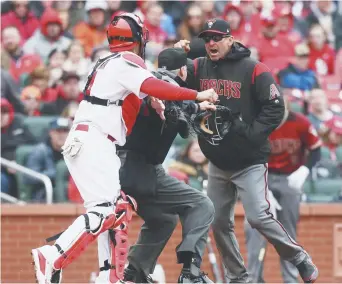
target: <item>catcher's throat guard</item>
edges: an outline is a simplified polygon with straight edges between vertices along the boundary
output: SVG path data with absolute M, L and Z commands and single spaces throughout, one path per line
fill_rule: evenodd
M 233 118 L 231 110 L 227 107 L 218 105 L 215 111 L 207 110 L 199 113 L 195 115 L 192 119 L 192 128 L 195 133 L 201 138 L 205 140 L 209 143 L 213 145 L 219 145 L 220 142 L 229 131 L 231 127 Z

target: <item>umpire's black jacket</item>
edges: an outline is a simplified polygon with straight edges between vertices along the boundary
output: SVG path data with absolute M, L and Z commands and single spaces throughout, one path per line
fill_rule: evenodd
M 218 61 L 212 61 L 207 57 L 197 58 L 192 61 L 188 59 L 188 74 L 187 81 L 188 87 L 200 91 L 211 88 L 214 88 L 219 95 L 220 104 L 231 108 L 233 112 L 241 114 L 242 121 L 235 119 L 231 131 L 224 137 L 219 146 L 212 145 L 202 139 L 199 140 L 200 146 L 206 157 L 214 164 L 218 167 L 224 170 L 239 170 L 255 164 L 266 163 L 269 155 L 270 149 L 268 141 L 268 137 L 273 130 L 280 124 L 284 116 L 284 103 L 279 88 L 269 70 L 264 64 L 250 58 L 250 50 L 241 44 L 235 42 L 226 57 Z
M 155 165 L 162 164 L 174 140 L 178 133 L 179 128 L 177 123 L 170 122 L 166 115 L 166 121 L 163 121 L 149 103 L 149 96 L 143 100 L 143 101 L 135 124 L 130 135 L 127 138 L 126 145 L 117 148 L 120 150 L 130 150 L 135 152 L 144 157 L 147 163 Z M 186 112 L 190 114 L 194 113 L 199 109 L 198 105 L 192 102 L 183 102 L 175 102 Z

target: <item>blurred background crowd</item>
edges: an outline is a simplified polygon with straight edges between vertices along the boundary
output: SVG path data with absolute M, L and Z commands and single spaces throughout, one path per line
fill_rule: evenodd
M 289 100 L 292 110 L 306 114 L 323 139 L 322 160 L 314 169 L 304 188 L 303 202 L 338 202 L 342 200 L 342 25 L 342 1 L 181 1 L 117 1 L 113 0 L 73 1 L 1 1 L 1 157 L 49 177 L 53 185 L 53 202 L 83 202 L 62 158 L 61 150 L 82 96 L 82 92 L 88 73 L 99 58 L 108 54 L 106 30 L 108 24 L 114 16 L 123 11 L 135 12 L 143 19 L 149 31 L 150 40 L 146 48 L 146 61 L 149 69 L 155 70 L 158 53 L 181 39 L 191 40 L 189 58 L 205 56 L 204 42 L 196 37 L 206 20 L 215 17 L 222 17 L 230 23 L 233 36 L 252 50 L 253 57 L 268 65 Z M 186 140 L 177 137 L 165 164 L 170 174 L 200 190 L 206 187 L 208 162 L 194 138 Z M 46 195 L 44 184 L 39 180 L 8 167 L 1 165 L 1 191 L 27 202 L 45 202 Z

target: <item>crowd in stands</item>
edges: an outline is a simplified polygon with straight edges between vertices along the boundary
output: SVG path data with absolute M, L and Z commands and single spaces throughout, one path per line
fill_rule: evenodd
M 342 2 L 329 0 L 319 1 L 210 1 L 129 1 L 109 0 L 75 1 L 22 1 L 1 1 L 1 157 L 17 163 L 48 176 L 54 185 L 53 202 L 83 202 L 62 158 L 61 150 L 79 103 L 83 96 L 82 92 L 88 73 L 99 58 L 109 54 L 106 36 L 106 27 L 113 17 L 124 11 L 134 12 L 142 18 L 149 31 L 150 40 L 146 48 L 146 62 L 149 69 L 155 70 L 157 57 L 161 50 L 170 47 L 180 39 L 191 40 L 189 58 L 205 56 L 204 42 L 196 37 L 207 19 L 220 16 L 229 22 L 235 38 L 252 50 L 252 57 L 263 62 L 269 67 L 291 103 L 291 109 L 306 114 L 324 141 L 322 160 L 308 182 L 307 193 L 320 191 L 319 182 L 335 181 L 333 189 L 323 189 L 327 199 L 322 198 L 317 201 L 336 201 L 342 199 L 342 57 Z M 208 162 L 201 152 L 196 140 L 183 140 L 177 137 L 166 164 L 171 174 L 200 190 L 206 185 Z M 45 191 L 42 182 L 5 166 L 1 166 L 1 191 L 28 202 L 45 202 Z

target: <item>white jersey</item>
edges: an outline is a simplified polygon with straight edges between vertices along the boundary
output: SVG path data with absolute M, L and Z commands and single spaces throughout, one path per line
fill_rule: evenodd
M 118 145 L 125 145 L 127 132 L 130 131 L 134 124 L 135 120 L 140 108 L 141 101 L 146 95 L 140 92 L 141 84 L 148 78 L 153 76 L 146 68 L 142 59 L 133 53 L 129 52 L 121 52 L 107 57 L 96 69 L 88 85 L 85 95 L 94 96 L 103 99 L 112 101 L 123 100 L 123 105 L 119 106 L 112 104 L 107 106 L 97 105 L 83 100 L 80 104 L 74 120 L 74 124 L 81 123 L 90 123 L 99 128 L 104 134 L 108 134 L 115 138 Z

